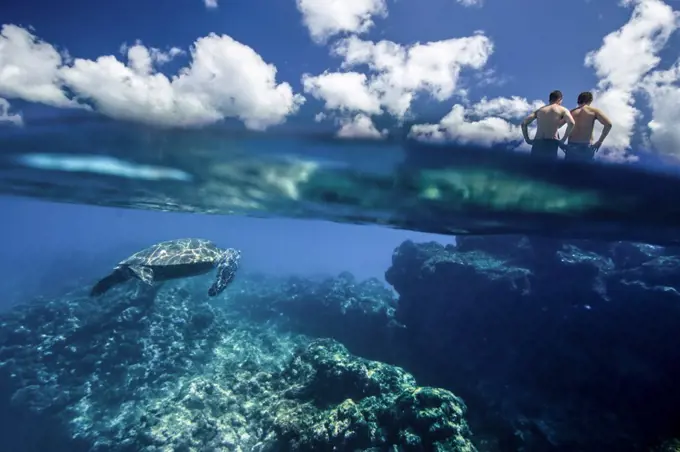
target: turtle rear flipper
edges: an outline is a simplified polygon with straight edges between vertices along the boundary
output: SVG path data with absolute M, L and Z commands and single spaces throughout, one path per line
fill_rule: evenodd
M 145 283 L 149 285 L 153 285 L 154 279 L 154 274 L 153 270 L 149 267 L 145 266 L 138 266 L 132 265 L 128 267 L 136 277 Z
M 129 276 L 126 272 L 116 269 L 110 274 L 104 278 L 97 282 L 91 290 L 90 295 L 92 297 L 101 295 L 106 292 L 114 286 L 128 280 Z
M 208 291 L 208 295 L 212 297 L 217 295 L 223 291 L 234 278 L 239 266 L 240 252 L 237 250 L 231 248 L 226 250 L 220 259 L 217 263 L 217 273 L 215 282 L 211 286 Z

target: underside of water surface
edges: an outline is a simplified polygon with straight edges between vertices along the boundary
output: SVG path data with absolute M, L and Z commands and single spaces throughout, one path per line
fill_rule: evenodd
M 522 233 L 555 237 L 637 241 L 667 245 L 678 243 L 679 210 L 674 194 L 680 191 L 680 177 L 648 171 L 643 166 L 535 159 L 522 152 L 466 146 L 426 144 L 406 139 L 377 142 L 373 140 L 346 140 L 325 136 L 276 133 L 237 132 L 216 127 L 197 130 L 166 130 L 104 120 L 81 119 L 62 127 L 46 121 L 26 128 L 0 130 L 0 193 L 63 202 L 168 211 L 329 220 L 342 223 L 368 224 L 448 235 L 507 234 Z

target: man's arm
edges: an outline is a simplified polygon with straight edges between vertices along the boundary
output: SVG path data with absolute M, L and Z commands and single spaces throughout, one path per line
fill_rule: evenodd
M 567 120 L 565 116 L 563 116 L 559 121 L 557 127 L 558 132 L 559 130 L 559 129 L 563 127 L 567 122 Z M 572 112 L 576 110 L 577 109 L 573 109 L 569 112 Z M 559 133 L 557 137 L 559 140 Z M 573 115 L 572 116 L 573 118 Z
M 604 127 L 599 138 L 593 145 L 596 150 L 600 148 L 604 140 L 609 133 L 612 127 L 612 124 L 610 120 L 603 112 L 598 109 L 594 109 L 596 118 Z
M 537 113 L 538 109 L 529 115 L 523 120 L 521 124 L 521 128 L 524 139 L 527 144 L 531 145 L 534 142 L 530 138 L 528 134 L 528 125 L 532 123 L 537 117 Z
M 563 125 L 567 123 L 567 120 L 564 116 L 559 122 L 558 129 L 562 127 Z M 577 110 L 578 108 L 578 107 L 570 110 L 569 111 L 571 115 L 572 113 L 572 119 L 573 117 L 573 112 Z
M 563 125 L 567 123 L 567 121 L 565 117 L 562 117 L 558 123 L 558 129 L 562 127 Z M 570 110 L 570 113 L 576 110 L 578 108 L 573 108 L 575 109 Z M 573 115 L 572 116 L 573 118 Z
M 561 141 L 564 144 L 570 135 L 575 125 L 575 121 L 573 117 L 568 109 L 564 108 L 562 120 L 566 122 L 567 123 L 567 127 Z

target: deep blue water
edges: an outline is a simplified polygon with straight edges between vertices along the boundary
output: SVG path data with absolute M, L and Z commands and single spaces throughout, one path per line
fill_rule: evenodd
M 0 261 L 0 451 L 232 451 L 345 450 L 484 451 L 669 451 L 680 444 L 680 273 L 678 175 L 636 166 L 538 161 L 506 150 L 427 145 L 396 140 L 383 143 L 338 141 L 325 136 L 250 134 L 222 130 L 164 131 L 101 121 L 72 123 L 69 128 L 38 124 L 0 134 L 0 236 L 4 238 Z M 126 257 L 158 242 L 188 237 L 204 238 L 243 253 L 235 278 L 216 298 L 206 295 L 215 273 L 148 284 L 131 277 L 100 297 L 90 297 L 90 288 Z
M 33 296 L 45 294 L 60 294 L 78 284 L 91 283 L 121 260 L 136 251 L 159 241 L 196 236 L 210 239 L 225 247 L 235 247 L 243 251 L 243 265 L 250 271 L 276 275 L 334 275 L 347 270 L 362 279 L 374 277 L 384 280 L 384 272 L 389 265 L 392 251 L 403 241 L 409 239 L 419 241 L 436 240 L 442 243 L 455 243 L 455 238 L 411 231 L 388 229 L 375 226 L 355 226 L 328 222 L 285 219 L 264 219 L 235 216 L 221 216 L 163 212 L 56 203 L 16 197 L 0 197 L 0 209 L 3 213 L 0 231 L 7 241 L 0 256 L 0 271 L 3 275 L 0 285 L 0 291 L 11 296 L 2 300 L 2 307 Z

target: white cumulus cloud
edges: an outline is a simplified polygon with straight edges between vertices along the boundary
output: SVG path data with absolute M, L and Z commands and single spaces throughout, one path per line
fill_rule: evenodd
M 601 151 L 598 155 L 603 158 L 616 161 L 622 161 L 634 159 L 628 152 L 636 121 L 640 116 L 640 112 L 635 106 L 635 94 L 641 87 L 644 76 L 659 64 L 660 60 L 659 54 L 678 25 L 678 15 L 670 6 L 660 0 L 623 0 L 622 5 L 627 6 L 634 5 L 630 20 L 619 29 L 606 35 L 600 48 L 587 54 L 585 60 L 586 65 L 594 68 L 599 80 L 594 96 L 593 105 L 602 109 L 610 118 L 614 125 Z M 601 127 L 598 123 L 595 133 L 599 134 Z
M 410 137 L 426 141 L 452 141 L 461 144 L 466 144 L 470 143 L 489 146 L 496 144 L 517 141 L 522 139 L 521 130 L 518 124 L 509 120 L 521 118 L 542 104 L 538 101 L 531 102 L 518 97 L 505 98 L 501 97 L 490 99 L 484 98 L 479 102 L 467 108 L 459 104 L 454 105 L 451 111 L 437 124 L 420 124 L 412 126 L 409 132 Z
M 359 113 L 352 118 L 341 120 L 341 127 L 337 134 L 339 137 L 348 138 L 367 138 L 378 139 L 387 135 L 387 130 L 380 131 L 376 128 L 369 116 Z
M 265 62 L 256 51 L 226 35 L 210 34 L 197 40 L 190 50 L 191 62 L 170 78 L 155 68 L 183 52 L 175 47 L 165 52 L 138 43 L 127 49 L 127 62 L 120 61 L 113 55 L 101 56 L 94 60 L 76 58 L 73 62 L 66 63 L 52 45 L 41 41 L 26 30 L 12 25 L 5 25 L 0 36 L 0 95 L 10 98 L 18 98 L 60 107 L 92 105 L 98 111 L 110 117 L 166 126 L 194 126 L 212 123 L 225 118 L 239 118 L 248 128 L 260 130 L 284 122 L 288 116 L 297 112 L 304 99 L 301 95 L 295 94 L 288 83 L 276 83 L 276 66 Z
M 154 65 L 162 65 L 171 61 L 177 56 L 185 54 L 183 50 L 177 47 L 172 47 L 167 51 L 163 51 L 157 48 L 151 47 L 147 48 L 139 40 L 131 47 L 126 44 L 121 45 L 120 51 L 124 55 L 126 55 L 131 66 L 142 69 L 143 73 L 151 73 Z
M 387 9 L 385 0 L 296 0 L 297 6 L 303 17 L 303 22 L 308 29 L 313 41 L 319 44 L 324 44 L 330 38 L 343 33 L 366 33 L 374 24 L 373 17 L 387 17 Z
M 8 123 L 13 124 L 18 126 L 23 124 L 23 120 L 21 115 L 17 113 L 10 113 L 10 104 L 5 98 L 0 98 L 0 123 Z
M 480 33 L 473 36 L 405 46 L 389 41 L 370 42 L 354 36 L 341 40 L 334 45 L 331 53 L 344 59 L 340 67 L 348 72 L 325 72 L 317 77 L 306 74 L 303 78 L 304 89 L 317 98 L 324 100 L 328 109 L 359 111 L 369 114 L 376 114 L 384 110 L 401 120 L 405 117 L 417 95 L 424 94 L 441 101 L 451 98 L 456 91 L 461 71 L 466 68 L 478 69 L 484 66 L 493 50 L 493 46 L 489 38 Z M 350 71 L 357 66 L 368 66 L 368 75 Z
M 457 2 L 463 6 L 468 7 L 481 7 L 483 4 L 483 0 L 456 0 Z
M 28 101 L 41 103 L 57 107 L 77 107 L 77 103 L 67 97 L 60 85 L 59 71 L 64 62 L 62 55 L 51 45 L 39 40 L 27 30 L 14 25 L 3 25 L 0 31 L 0 95 L 9 98 L 20 98 Z
M 484 66 L 493 50 L 493 46 L 489 38 L 480 33 L 473 36 L 404 46 L 388 41 L 370 42 L 354 37 L 343 39 L 334 46 L 333 53 L 344 58 L 343 69 L 366 64 L 372 73 L 369 84 L 371 90 L 377 94 L 388 112 L 399 118 L 403 118 L 416 95 L 421 92 L 428 94 L 438 101 L 446 100 L 453 96 L 462 68 L 480 69 Z
M 481 117 L 494 116 L 506 119 L 515 119 L 522 118 L 531 112 L 536 110 L 545 104 L 543 101 L 537 100 L 530 102 L 525 99 L 518 96 L 513 96 L 509 97 L 499 97 L 491 99 L 484 97 L 477 103 L 470 108 L 470 113 Z
M 377 96 L 368 85 L 368 78 L 366 74 L 356 72 L 336 73 L 326 72 L 318 76 L 313 76 L 309 74 L 303 74 L 302 80 L 304 91 L 310 94 L 314 97 L 325 101 L 325 108 L 331 110 L 340 110 L 357 111 L 372 114 L 377 114 L 381 113 L 380 101 Z
M 206 8 L 211 9 L 217 8 L 218 6 L 218 1 L 216 0 L 204 0 L 204 5 L 205 3 Z
M 667 155 L 671 155 L 680 158 L 680 127 L 678 127 L 678 118 L 680 114 L 680 62 L 676 62 L 671 69 L 660 71 L 656 71 L 648 76 L 643 83 L 652 111 L 652 118 L 647 124 L 650 134 L 650 140 L 655 149 Z

